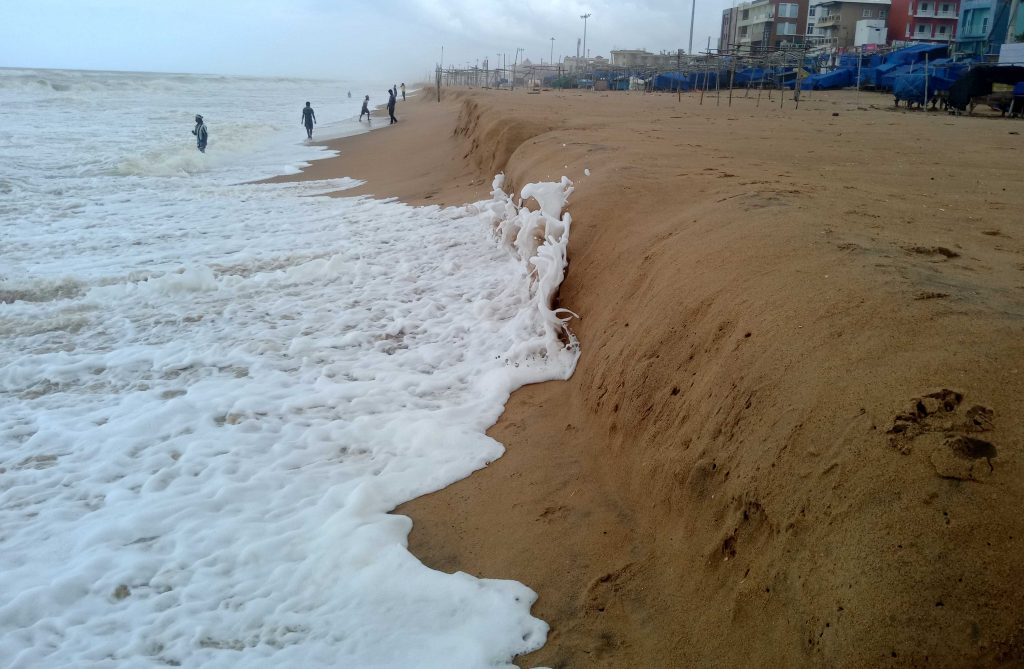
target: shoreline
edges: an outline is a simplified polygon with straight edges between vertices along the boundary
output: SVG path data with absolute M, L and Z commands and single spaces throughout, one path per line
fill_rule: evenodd
M 490 434 L 506 446 L 506 455 L 469 478 L 395 509 L 415 520 L 408 548 L 431 568 L 520 581 L 540 594 L 532 612 L 552 626 L 546 646 L 517 660 L 525 666 L 870 666 L 891 665 L 994 666 L 1024 659 L 1024 621 L 1016 607 L 1024 593 L 1021 451 L 1024 440 L 1024 251 L 1024 167 L 1006 163 L 1024 147 L 1013 122 L 887 110 L 849 92 L 812 93 L 795 109 L 737 96 L 732 107 L 688 96 L 556 91 L 540 94 L 445 90 L 442 104 L 417 96 L 399 107 L 399 123 L 389 134 L 365 133 L 328 144 L 341 152 L 283 180 L 347 176 L 367 182 L 347 195 L 385 194 L 411 204 L 461 204 L 485 198 L 492 174 L 504 170 L 509 190 L 533 181 L 572 178 L 570 265 L 558 302 L 583 316 L 571 323 L 583 352 L 572 379 L 528 386 L 514 393 Z M 976 440 L 990 445 L 996 457 L 971 457 Z
M 342 197 L 365 195 L 388 199 L 394 198 L 411 205 L 459 205 L 489 197 L 491 180 L 455 161 L 445 161 L 439 165 L 439 156 L 449 156 L 457 151 L 455 138 L 451 137 L 449 109 L 438 106 L 420 89 L 396 107 L 397 124 L 391 125 L 384 105 L 374 108 L 373 118 L 383 124 L 358 134 L 316 142 L 340 155 L 314 161 L 296 174 L 277 176 L 261 181 L 265 184 L 324 179 L 345 176 L 366 182 L 361 186 L 336 193 Z M 424 147 L 424 137 L 431 141 Z

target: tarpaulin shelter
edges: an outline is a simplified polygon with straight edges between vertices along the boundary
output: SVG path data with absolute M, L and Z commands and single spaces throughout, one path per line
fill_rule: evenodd
M 691 90 L 692 87 L 689 80 L 689 75 L 676 72 L 667 72 L 658 75 L 653 78 L 653 86 L 654 90 L 663 91 L 675 91 L 679 90 L 686 91 Z

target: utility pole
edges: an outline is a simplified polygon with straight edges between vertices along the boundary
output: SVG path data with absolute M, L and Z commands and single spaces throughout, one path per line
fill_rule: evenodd
M 514 91 L 515 78 L 516 74 L 516 69 L 520 52 L 525 50 L 521 48 L 517 48 L 514 62 L 512 72 L 512 76 L 510 90 Z
M 692 0 L 691 5 L 691 19 L 689 35 L 689 39 L 688 54 L 692 54 L 693 36 L 694 23 L 695 13 L 695 0 Z
M 553 65 L 554 64 L 553 57 L 553 47 L 555 40 L 554 36 L 550 38 L 551 43 L 551 47 L 549 60 L 549 64 Z

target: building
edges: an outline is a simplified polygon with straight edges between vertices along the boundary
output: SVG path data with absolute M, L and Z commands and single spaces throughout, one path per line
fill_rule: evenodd
M 960 0 L 892 0 L 887 27 L 889 41 L 947 42 L 955 39 L 960 7 Z
M 1008 26 L 1005 42 L 1000 48 L 999 62 L 1003 64 L 1024 65 L 1024 0 L 1013 0 L 1009 11 Z
M 609 65 L 609 61 L 601 56 L 589 58 L 566 56 L 563 61 L 563 65 L 568 72 L 579 72 L 607 67 Z
M 967 56 L 996 58 L 1007 36 L 1012 0 L 961 0 L 960 12 L 958 22 L 958 34 L 956 40 L 956 52 Z
M 808 8 L 805 33 L 808 42 L 815 44 L 826 44 L 827 40 L 822 33 L 816 26 L 817 18 L 825 14 L 820 5 L 826 0 L 810 0 Z
M 737 44 L 738 34 L 738 22 L 739 12 L 737 7 L 731 7 L 723 10 L 723 12 L 720 36 L 718 40 L 718 48 L 721 53 L 731 53 Z
M 826 0 L 817 5 L 814 25 L 815 36 L 837 48 L 847 48 L 869 44 L 885 44 L 890 0 Z
M 807 16 L 808 0 L 797 0 L 793 2 L 773 2 L 769 0 L 752 0 L 739 4 L 735 9 L 735 31 L 730 31 L 730 42 L 736 45 L 736 51 L 747 53 L 779 48 L 787 45 L 802 44 L 804 40 L 804 35 L 800 28 L 807 25 Z M 729 15 L 723 12 L 723 25 Z M 724 24 L 722 34 L 726 32 Z
M 652 68 L 663 69 L 676 67 L 678 60 L 678 52 L 674 51 L 670 52 L 662 51 L 657 54 L 651 53 L 642 48 L 633 50 L 611 50 L 611 65 L 621 67 Z
M 1005 42 L 1009 44 L 1020 43 L 1024 43 L 1024 0 L 1012 0 L 1009 12 L 1008 24 L 1008 28 Z

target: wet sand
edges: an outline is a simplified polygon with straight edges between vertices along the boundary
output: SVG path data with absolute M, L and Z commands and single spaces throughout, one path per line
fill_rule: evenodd
M 583 346 L 579 366 L 571 381 L 530 386 L 515 393 L 491 434 L 507 446 L 507 455 L 468 479 L 397 509 L 415 520 L 410 549 L 433 568 L 522 581 L 540 594 L 533 612 L 553 626 L 546 647 L 516 662 L 554 667 L 729 667 L 1024 666 L 1024 185 L 1024 122 L 891 110 L 888 95 L 813 92 L 799 104 L 738 92 L 733 99 L 665 94 L 445 90 L 441 104 L 424 97 L 399 105 L 397 126 L 332 143 L 342 153 L 293 178 L 357 177 L 367 181 L 356 193 L 451 205 L 485 198 L 494 172 L 506 171 L 509 188 L 568 175 L 575 183 L 569 271 L 558 301 L 582 317 L 572 325 Z

